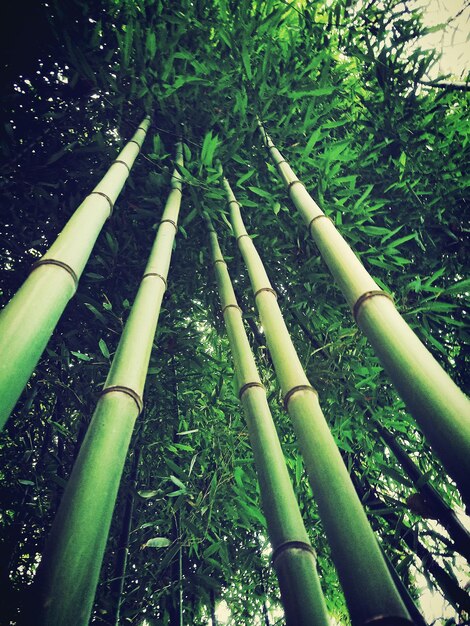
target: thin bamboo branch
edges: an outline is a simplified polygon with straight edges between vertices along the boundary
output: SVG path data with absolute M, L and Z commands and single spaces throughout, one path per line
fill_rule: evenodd
M 105 222 L 111 215 L 114 204 L 128 177 L 134 162 L 139 153 L 150 123 L 150 118 L 146 117 L 138 128 L 133 137 L 125 146 L 102 179 L 76 210 L 52 245 L 42 258 L 33 265 L 31 274 L 0 314 L 0 429 L 4 425 L 34 369 L 66 305 L 75 293 L 79 279 L 88 260 L 96 240 Z
M 345 596 L 351 619 L 353 625 L 392 623 L 397 624 L 410 624 L 409 616 L 396 589 L 336 444 L 329 429 L 319 403 L 318 395 L 308 380 L 291 339 L 262 261 L 244 226 L 239 204 L 226 178 L 223 181 L 227 196 L 232 227 L 248 271 L 256 303 L 267 342 L 284 398 L 284 405 L 290 416 L 305 463 L 310 482 L 328 540 L 332 549 L 332 555 Z
M 460 587 L 456 579 L 452 576 L 439 564 L 431 553 L 420 540 L 416 530 L 405 525 L 400 517 L 393 511 L 388 511 L 387 503 L 382 500 L 364 475 L 359 477 L 357 470 L 357 462 L 354 462 L 355 468 L 352 473 L 353 482 L 358 493 L 364 503 L 371 512 L 372 522 L 374 515 L 379 515 L 385 519 L 393 533 L 393 537 L 404 542 L 410 550 L 420 559 L 424 571 L 432 575 L 444 596 L 456 610 L 470 611 L 470 597 L 466 591 Z
M 408 455 L 394 436 L 387 429 L 377 422 L 374 425 L 383 440 L 402 466 L 409 478 L 415 483 L 421 482 L 420 486 L 416 488 L 421 493 L 425 503 L 432 511 L 436 517 L 446 529 L 454 543 L 452 547 L 466 558 L 470 562 L 470 534 L 460 521 L 453 510 L 445 503 L 440 495 L 431 484 L 423 482 L 423 474 Z
M 288 189 L 290 197 L 302 216 L 325 261 L 352 309 L 355 320 L 369 339 L 376 353 L 404 401 L 449 474 L 456 482 L 466 505 L 470 508 L 470 402 L 421 342 L 396 309 L 390 296 L 380 289 L 329 218 L 322 211 L 296 176 L 265 130 L 260 120 L 257 120 L 264 144 Z
M 141 283 L 111 366 L 108 376 L 76 461 L 48 539 L 35 584 L 39 607 L 35 606 L 34 623 L 40 626 L 86 626 L 89 620 L 120 480 L 134 424 L 142 408 L 142 397 L 151 352 L 166 284 L 181 201 L 182 187 L 179 172 L 175 169 L 171 182 L 171 189 Z M 183 165 L 182 144 L 177 145 L 176 164 Z
M 329 622 L 317 573 L 314 553 L 307 535 L 287 470 L 283 454 L 268 404 L 265 390 L 260 380 L 227 268 L 218 243 L 217 234 L 208 220 L 213 265 L 217 280 L 222 310 L 233 356 L 240 400 L 245 413 L 259 481 L 263 508 L 265 514 L 269 536 L 273 550 L 273 566 L 277 573 L 287 624 L 293 626 L 326 626 Z
M 429 88 L 434 88 L 443 89 L 447 91 L 462 91 L 466 92 L 470 91 L 470 84 L 466 82 L 460 82 L 436 81 L 430 81 L 418 80 L 417 82 L 422 85 Z

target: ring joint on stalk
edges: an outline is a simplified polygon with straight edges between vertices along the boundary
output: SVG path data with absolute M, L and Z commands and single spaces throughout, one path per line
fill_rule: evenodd
M 367 300 L 376 296 L 380 296 L 388 298 L 393 304 L 393 299 L 391 295 L 386 292 L 382 290 L 372 290 L 366 292 L 360 296 L 356 301 L 352 309 L 353 317 L 357 324 L 358 315 L 363 304 Z
M 176 191 L 178 191 L 182 196 L 183 194 L 182 189 L 180 187 L 174 186 L 175 187 L 171 187 L 171 192 Z
M 147 129 L 141 126 L 140 125 L 137 129 L 137 130 L 141 130 L 145 132 L 147 132 Z
M 324 218 L 328 219 L 329 221 L 333 223 L 330 217 L 325 214 L 322 213 L 322 214 L 316 216 L 312 218 L 313 219 L 309 222 L 308 229 L 309 233 L 311 229 L 311 228 L 313 224 L 317 219 Z
M 128 387 L 119 385 L 113 385 L 103 389 L 100 394 L 100 399 L 104 395 L 108 393 L 115 392 L 120 392 L 126 394 L 132 398 L 135 402 L 138 408 L 139 414 L 140 415 L 143 409 L 143 402 L 139 394 L 132 389 Z
M 272 293 L 275 297 L 277 301 L 277 296 L 278 298 L 276 291 L 270 287 L 264 287 L 259 289 L 254 293 L 254 297 L 256 300 L 257 295 L 262 292 L 265 291 Z
M 241 314 L 243 314 L 242 309 L 236 304 L 228 304 L 222 308 L 222 315 L 224 315 L 225 311 L 229 308 L 233 308 L 237 309 L 240 313 Z
M 245 384 L 239 389 L 238 396 L 241 401 L 243 395 L 247 390 L 251 388 L 256 387 L 260 388 L 264 390 L 266 388 L 259 382 L 250 382 Z
M 175 221 L 170 219 L 162 219 L 159 223 L 159 225 L 161 225 L 166 222 L 172 224 L 177 232 L 178 228 L 178 227 Z
M 288 404 L 293 395 L 298 391 L 309 391 L 313 392 L 315 396 L 318 396 L 318 393 L 315 388 L 310 385 L 299 385 L 290 389 L 285 395 L 283 399 L 283 403 L 285 411 L 288 412 Z
M 250 236 L 246 233 L 244 233 L 237 237 L 237 244 L 239 240 L 244 237 L 248 237 Z
M 213 263 L 213 265 L 216 265 L 218 263 L 225 264 L 223 265 L 227 266 L 227 263 L 222 259 L 216 259 Z M 216 231 L 211 231 L 214 232 Z
M 287 541 L 281 544 L 274 550 L 272 554 L 271 561 L 274 567 L 277 559 L 285 552 L 292 549 L 303 550 L 312 554 L 315 559 L 316 557 L 316 553 L 312 546 L 305 542 L 293 540 L 294 541 Z
M 107 200 L 110 207 L 110 211 L 109 216 L 110 218 L 112 214 L 114 209 L 114 205 L 112 201 L 108 195 L 102 192 L 98 191 L 93 191 L 88 195 L 93 195 L 93 194 L 102 196 L 103 197 Z
M 147 277 L 154 276 L 160 278 L 164 284 L 166 290 L 167 286 L 167 281 L 165 278 L 165 277 L 158 273 L 154 272 L 147 272 L 142 276 L 142 280 L 146 278 Z
M 288 162 L 285 159 L 275 162 L 275 165 L 278 166 L 279 166 L 284 163 L 288 164 Z
M 66 271 L 73 279 L 75 291 L 78 286 L 79 279 L 76 273 L 71 266 L 64 262 L 59 260 L 45 258 L 47 259 L 41 259 L 36 262 L 32 264 L 30 272 L 32 272 L 39 267 L 43 265 L 54 265 L 60 267 Z
M 129 166 L 126 162 L 122 160 L 117 159 L 113 161 L 112 161 L 111 165 L 117 164 L 121 164 L 125 166 L 129 173 L 131 171 Z
M 137 141 L 133 139 L 132 139 L 127 143 L 134 143 L 139 147 L 139 151 L 141 148 L 141 144 Z
M 302 182 L 298 179 L 296 179 L 294 180 L 289 182 L 287 186 L 288 193 L 290 194 L 292 187 L 297 184 L 304 186 Z

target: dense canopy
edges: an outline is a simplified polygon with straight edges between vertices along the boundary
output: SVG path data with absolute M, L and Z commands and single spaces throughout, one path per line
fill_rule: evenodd
M 469 617 L 464 558 L 420 490 L 431 483 L 445 504 L 463 514 L 460 494 L 431 450 L 354 319 L 266 153 L 257 124 L 257 115 L 302 182 L 353 248 L 380 287 L 392 293 L 401 314 L 456 383 L 468 391 L 465 261 L 469 237 L 463 217 L 468 209 L 468 98 L 465 85 L 454 88 L 445 81 L 430 81 L 428 73 L 436 54 L 419 48 L 425 29 L 419 12 L 406 2 L 240 0 L 162 2 L 157 0 L 70 0 L 16 4 L 2 24 L 2 197 L 0 229 L 1 300 L 5 305 L 125 144 L 147 113 L 151 126 L 127 182 L 95 246 L 78 287 L 0 438 L 2 624 L 16 624 L 30 597 L 30 588 L 45 542 L 137 290 L 170 187 L 177 140 L 185 142 L 180 221 L 144 394 L 145 406 L 135 428 L 120 489 L 92 615 L 92 624 L 114 624 L 119 603 L 121 624 L 245 624 L 284 624 L 246 423 L 238 401 L 233 362 L 220 309 L 203 214 L 210 215 L 227 262 L 310 540 L 316 551 L 320 580 L 333 624 L 348 624 L 348 613 L 290 421 L 284 409 L 244 264 L 231 229 L 219 162 L 240 203 L 246 226 L 264 263 L 306 373 L 318 391 L 324 414 L 386 556 L 429 621 L 436 624 L 464 623 Z M 122 591 L 118 586 L 123 542 L 130 548 Z M 420 477 L 412 476 L 394 446 L 420 469 Z

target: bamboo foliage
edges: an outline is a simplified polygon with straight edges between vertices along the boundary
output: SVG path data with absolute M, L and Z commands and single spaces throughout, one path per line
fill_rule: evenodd
M 104 223 L 112 215 L 113 206 L 123 187 L 140 150 L 150 124 L 150 118 L 146 117 L 98 184 L 79 206 L 53 244 L 41 259 L 33 265 L 31 274 L 0 314 L 0 429 L 4 425 L 34 369 L 65 307 L 75 292 L 81 275 Z
M 332 557 L 337 569 L 353 626 L 367 623 L 382 624 L 410 624 L 409 617 L 394 584 L 338 449 L 331 434 L 320 406 L 317 393 L 308 380 L 291 339 L 266 271 L 253 243 L 245 228 L 238 203 L 228 181 L 224 177 L 232 227 L 248 271 L 256 303 L 268 346 L 284 399 L 284 406 L 289 413 L 304 460 L 312 489 L 332 552 Z
M 265 130 L 260 120 L 257 121 L 266 148 L 287 188 L 290 197 L 302 216 L 325 261 L 352 309 L 354 319 L 369 339 L 376 353 L 404 401 L 449 474 L 456 482 L 466 505 L 470 506 L 470 402 L 421 342 L 396 309 L 389 294 L 380 289 L 329 218 L 322 211 L 296 176 Z
M 166 284 L 182 195 L 181 178 L 177 168 L 183 165 L 182 146 L 180 142 L 177 146 L 176 164 L 171 183 L 171 189 L 137 295 L 123 332 L 106 381 L 78 456 L 49 536 L 36 583 L 36 592 L 39 598 L 40 612 L 34 623 L 46 626 L 84 626 L 88 624 L 120 480 L 134 424 L 143 407 L 142 398 L 152 346 Z
M 278 577 L 287 624 L 293 626 L 319 626 L 328 624 L 326 609 L 317 574 L 314 554 L 297 503 L 266 397 L 266 392 L 260 380 L 245 330 L 240 309 L 237 302 L 226 264 L 219 246 L 217 236 L 209 220 L 208 222 L 213 264 L 216 275 L 221 305 L 234 361 L 239 397 L 245 413 L 259 481 L 262 502 L 273 552 L 272 562 Z

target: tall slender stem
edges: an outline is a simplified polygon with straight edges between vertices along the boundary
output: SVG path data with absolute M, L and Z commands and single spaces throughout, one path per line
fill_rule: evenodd
M 405 605 L 412 619 L 415 626 L 429 626 L 419 611 L 414 601 L 405 585 L 399 575 L 394 566 L 381 546 L 380 545 L 383 556 L 391 575 L 395 585 L 396 586 Z
M 366 623 L 383 624 L 410 624 L 408 613 L 395 587 L 374 535 L 321 409 L 317 393 L 308 380 L 287 329 L 274 292 L 261 259 L 244 226 L 239 204 L 226 177 L 223 181 L 227 196 L 232 227 L 248 271 L 255 299 L 271 356 L 284 398 L 284 405 L 290 415 L 328 540 L 332 549 L 332 557 L 337 569 L 353 625 L 362 625 Z
M 453 510 L 445 503 L 437 491 L 429 483 L 425 482 L 420 485 L 418 489 L 424 499 L 427 506 L 429 506 L 436 517 L 447 530 L 450 536 L 454 542 L 455 550 L 464 556 L 470 563 L 470 534 L 460 521 Z M 408 455 L 394 436 L 387 429 L 377 422 L 374 423 L 375 427 L 385 443 L 392 452 L 402 466 L 409 478 L 415 483 L 423 479 L 423 474 Z
M 405 525 L 399 515 L 389 509 L 386 502 L 382 500 L 364 475 L 359 477 L 357 470 L 357 462 L 354 462 L 356 467 L 352 473 L 353 482 L 359 495 L 373 514 L 382 516 L 387 522 L 393 532 L 393 536 L 404 542 L 412 552 L 416 554 L 421 561 L 424 570 L 431 574 L 442 591 L 444 596 L 456 610 L 470 611 L 470 597 L 466 591 L 460 587 L 456 579 L 449 574 L 436 560 L 429 550 L 420 541 L 416 530 Z
M 112 213 L 113 205 L 125 183 L 144 140 L 150 123 L 150 118 L 146 117 L 138 128 L 132 139 L 125 146 L 102 179 L 76 210 L 56 240 L 42 258 L 33 265 L 31 274 L 0 314 L 0 429 L 5 424 L 21 393 L 32 373 L 66 305 L 75 293 L 79 279 L 87 262 L 97 238 L 105 222 Z
M 181 178 L 176 168 L 172 176 L 171 189 L 142 280 L 128 320 L 124 329 L 105 384 L 79 453 L 48 539 L 42 561 L 38 569 L 36 591 L 39 598 L 39 609 L 33 622 L 39 626 L 83 626 L 88 624 L 120 480 L 134 424 L 142 408 L 142 398 L 148 366 L 168 273 L 182 195 Z M 182 165 L 182 146 L 178 143 L 176 163 Z
M 273 565 L 277 573 L 287 624 L 291 626 L 326 626 L 328 619 L 317 573 L 314 553 L 307 535 L 287 470 L 283 454 L 267 401 L 265 389 L 261 383 L 245 330 L 240 309 L 236 299 L 228 271 L 219 246 L 216 234 L 209 221 L 210 238 L 213 264 L 216 275 L 222 310 L 233 356 L 240 399 L 246 418 L 258 476 L 263 507 L 267 523 L 268 532 L 273 550 Z
M 294 173 L 265 130 L 260 120 L 257 120 L 264 144 L 288 189 L 290 197 L 302 216 L 325 261 L 352 309 L 355 320 L 368 338 L 389 376 L 428 440 L 450 475 L 456 482 L 466 505 L 470 507 L 470 402 L 430 353 L 398 312 L 388 294 L 380 289 L 331 221 L 323 212 Z

